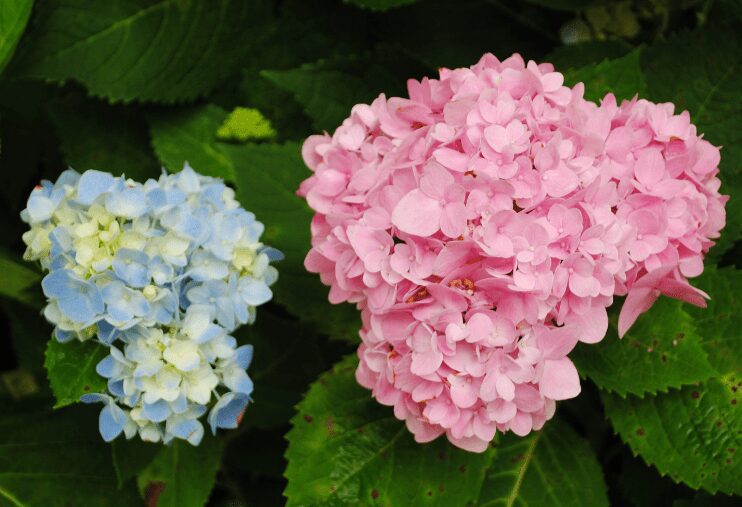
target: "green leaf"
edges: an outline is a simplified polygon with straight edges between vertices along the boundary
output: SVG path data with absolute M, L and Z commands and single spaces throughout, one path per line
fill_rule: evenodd
M 66 164 L 79 172 L 94 169 L 126 176 L 142 182 L 149 178 L 157 178 L 160 172 L 160 167 L 151 149 L 145 121 L 133 110 L 119 106 L 112 106 L 92 100 L 67 97 L 63 100 L 56 100 L 48 107 L 50 115 Z
M 0 15 L 0 73 L 11 58 L 13 54 L 19 39 L 24 31 L 32 10 L 33 0 L 5 0 Z
M 484 53 L 490 52 L 503 60 L 518 51 L 526 60 L 539 57 L 551 50 L 557 41 L 554 35 L 558 28 L 558 20 L 544 17 L 541 9 L 518 2 L 467 0 L 457 0 L 454 8 L 449 0 L 428 0 L 386 13 L 382 23 L 378 23 L 378 31 L 384 40 L 398 45 L 397 55 L 409 55 L 416 58 L 434 72 L 441 67 L 453 68 L 474 65 Z M 400 76 L 421 78 L 420 74 L 405 73 Z
M 362 8 L 374 11 L 383 11 L 411 4 L 419 0 L 342 0 L 346 3 L 353 4 Z
M 287 451 L 288 467 L 285 474 L 289 482 L 285 492 L 289 505 L 355 505 L 376 503 L 380 505 L 411 505 L 419 503 L 434 505 L 462 505 L 475 501 L 487 466 L 491 459 L 492 449 L 479 455 L 454 448 L 441 439 L 429 444 L 417 444 L 402 422 L 394 418 L 390 408 L 381 406 L 368 391 L 358 385 L 353 376 L 356 358 L 349 356 L 313 384 L 305 398 L 297 407 L 299 412 L 293 420 L 293 427 L 287 436 L 289 447 Z
M 302 161 L 299 144 L 287 143 L 282 145 L 270 144 L 236 146 L 224 145 L 222 149 L 234 163 L 236 170 L 237 197 L 245 208 L 255 213 L 257 217 L 266 227 L 263 239 L 265 243 L 282 251 L 287 257 L 277 265 L 280 278 L 273 288 L 276 301 L 286 306 L 289 311 L 300 319 L 310 322 L 320 331 L 333 337 L 357 342 L 360 320 L 357 310 L 350 304 L 334 306 L 327 301 L 328 289 L 321 284 L 317 275 L 307 272 L 303 265 L 304 258 L 310 247 L 310 224 L 312 213 L 304 201 L 295 194 L 300 184 L 310 173 Z
M 162 448 L 161 444 L 146 442 L 137 437 L 130 440 L 120 439 L 115 439 L 111 444 L 111 454 L 119 488 L 123 486 L 128 480 L 135 477 L 143 471 L 153 460 L 158 453 Z
M 558 419 L 546 423 L 542 430 L 523 437 L 510 433 L 501 436 L 496 446 L 496 454 L 486 474 L 477 505 L 482 506 L 570 506 L 600 507 L 608 505 L 607 493 L 600 466 L 590 445 L 570 427 Z
M 742 483 L 738 480 L 742 475 L 742 463 L 739 458 L 742 436 L 739 430 L 742 425 L 742 414 L 737 400 L 742 381 L 731 373 L 722 379 L 713 379 L 696 386 L 688 386 L 663 394 L 641 398 L 631 395 L 626 398 L 603 392 L 603 399 L 606 412 L 616 431 L 627 444 L 649 464 L 654 465 L 662 475 L 668 474 L 675 482 L 682 482 L 693 488 L 703 488 L 712 493 L 719 491 L 730 494 L 742 494 Z
M 317 342 L 317 336 L 296 322 L 285 317 L 280 318 L 264 307 L 260 312 L 254 325 L 241 328 L 235 336 L 241 341 L 254 345 L 254 357 L 249 370 L 249 374 L 256 387 L 242 422 L 248 426 L 266 429 L 287 424 L 294 414 L 294 407 L 300 400 L 308 384 L 327 368 Z
M 218 439 L 206 434 L 200 445 L 195 447 L 184 441 L 176 439 L 171 445 L 161 448 L 156 457 L 138 477 L 137 483 L 147 505 L 155 505 L 159 507 L 202 507 L 206 502 L 214 485 L 222 454 L 222 442 Z
M 96 372 L 96 365 L 107 355 L 108 349 L 100 344 L 90 340 L 83 342 L 75 340 L 62 344 L 52 337 L 48 342 L 44 363 L 52 390 L 56 399 L 55 408 L 60 408 L 78 402 L 82 394 L 106 392 L 106 380 Z
M 295 98 L 304 108 L 308 116 L 312 118 L 316 129 L 333 131 L 350 113 L 352 106 L 358 103 L 369 103 L 382 92 L 388 93 L 399 87 L 398 81 L 386 69 L 375 63 L 359 58 L 338 58 L 333 60 L 304 65 L 298 68 L 287 70 L 266 70 L 260 73 L 280 88 L 293 94 Z
M 179 172 L 187 161 L 198 173 L 223 178 L 229 181 L 235 181 L 235 168 L 233 162 L 220 148 L 216 141 L 216 131 L 226 118 L 227 112 L 212 104 L 170 113 L 154 115 L 150 118 L 152 144 L 159 161 L 171 172 Z
M 232 111 L 224 122 L 217 130 L 216 136 L 219 140 L 245 142 L 249 140 L 264 140 L 273 138 L 277 135 L 269 120 L 264 117 L 259 110 L 250 108 L 238 107 Z
M 742 284 L 742 272 L 738 270 L 727 268 L 717 270 L 712 266 L 707 266 L 703 275 L 692 283 L 710 295 L 707 308 L 700 308 L 692 306 L 687 306 L 687 310 L 701 336 L 701 343 L 709 358 L 710 363 L 721 374 L 726 374 L 738 370 L 742 359 L 742 301 L 738 295 L 738 291 Z
M 218 106 L 209 105 L 165 116 L 156 116 L 151 119 L 151 129 L 154 148 L 163 165 L 172 171 L 179 171 L 187 160 L 195 170 L 204 174 L 224 177 L 236 183 L 237 197 L 245 208 L 253 212 L 267 226 L 261 241 L 282 251 L 287 258 L 277 265 L 280 274 L 278 282 L 273 288 L 276 301 L 284 305 L 296 316 L 315 325 L 318 330 L 334 337 L 352 340 L 357 336 L 359 325 L 358 313 L 351 305 L 331 306 L 327 300 L 327 289 L 323 287 L 316 275 L 307 272 L 303 266 L 303 260 L 310 247 L 310 224 L 312 213 L 304 201 L 295 194 L 301 182 L 311 174 L 302 161 L 299 145 L 295 143 L 277 144 L 247 144 L 239 146 L 217 141 L 214 134 L 228 114 Z
M 221 0 L 214 2 L 171 0 L 114 0 L 103 2 L 91 2 L 84 0 L 49 0 L 40 11 L 28 44 L 16 71 L 22 75 L 58 82 L 74 79 L 82 82 L 93 95 L 106 97 L 114 101 L 160 101 L 169 103 L 193 99 L 207 92 L 232 71 L 233 62 L 238 61 L 253 48 L 243 35 L 270 18 L 270 2 L 263 0 Z
M 587 443 L 564 424 L 555 421 L 548 423 L 544 431 L 522 438 L 512 435 L 505 436 L 493 447 L 480 454 L 463 451 L 454 447 L 442 437 L 429 444 L 416 444 L 405 425 L 394 417 L 391 408 L 380 405 L 367 390 L 358 385 L 353 374 L 357 359 L 350 355 L 313 384 L 305 398 L 298 406 L 292 429 L 287 436 L 289 442 L 286 495 L 289 505 L 418 505 L 555 505 L 596 506 L 607 505 L 606 493 L 599 466 Z
M 21 259 L 16 255 L 0 247 L 0 272 L 4 275 L 0 284 L 0 296 L 8 297 L 29 305 L 35 306 L 39 306 L 38 285 L 42 277 L 35 271 L 17 261 Z
M 569 355 L 582 375 L 590 378 L 601 388 L 624 395 L 629 393 L 639 395 L 661 391 L 708 379 L 716 374 L 716 370 L 712 367 L 702 346 L 701 338 L 692 318 L 685 310 L 686 304 L 664 297 L 659 299 L 649 311 L 642 315 L 622 339 L 618 338 L 614 322 L 610 324 L 607 336 L 599 344 L 581 344 Z
M 37 402 L 11 403 L 3 401 L 0 407 L 0 504 L 18 507 L 61 507 L 83 505 L 87 507 L 129 507 L 140 503 L 134 487 L 117 488 L 108 447 L 101 438 L 97 427 L 100 408 L 80 406 L 59 411 L 53 411 Z
M 700 134 L 714 145 L 722 146 L 719 178 L 722 182 L 721 192 L 732 196 L 726 206 L 727 224 L 716 247 L 712 248 L 710 255 L 711 263 L 742 236 L 742 131 L 739 127 L 739 120 L 742 115 L 742 92 L 737 77 L 742 71 L 742 54 L 739 50 L 739 32 L 742 28 L 739 22 L 734 27 L 709 25 L 698 31 L 672 36 L 667 41 L 648 48 L 643 54 L 642 65 L 646 73 L 650 99 L 658 102 L 673 101 L 678 112 L 687 108 Z
M 595 65 L 590 65 L 574 70 L 568 70 L 564 73 L 565 77 L 565 83 L 570 86 L 580 82 L 585 83 L 585 99 L 599 101 L 609 92 L 614 94 L 619 103 L 624 99 L 630 99 L 637 94 L 642 97 L 647 95 L 647 84 L 640 63 L 641 55 L 643 50 L 640 46 L 621 58 L 610 60 L 605 60 Z
M 560 46 L 544 57 L 544 61 L 552 63 L 557 71 L 564 73 L 569 69 L 575 69 L 587 66 L 593 64 L 597 64 L 607 59 L 617 59 L 624 56 L 631 47 L 628 44 L 613 40 L 600 41 L 592 40 L 573 44 Z

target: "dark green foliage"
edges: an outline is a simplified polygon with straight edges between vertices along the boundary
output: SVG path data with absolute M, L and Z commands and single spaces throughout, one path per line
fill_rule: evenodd
M 288 505 L 602 506 L 607 505 L 692 507 L 738 505 L 740 490 L 740 344 L 742 340 L 739 257 L 742 252 L 742 98 L 740 94 L 742 12 L 739 1 L 475 0 L 105 0 L 0 0 L 0 304 L 0 506 L 273 506 Z M 435 75 L 438 68 L 472 65 L 487 51 L 503 59 L 517 51 L 527 60 L 552 61 L 570 86 L 583 81 L 587 98 L 598 101 L 611 91 L 619 101 L 635 97 L 671 102 L 689 111 L 700 133 L 721 149 L 722 192 L 729 194 L 726 229 L 707 259 L 705 274 L 691 282 L 712 296 L 705 310 L 663 298 L 619 341 L 614 328 L 621 301 L 614 303 L 608 335 L 599 345 L 580 344 L 570 355 L 584 380 L 580 397 L 558 404 L 558 415 L 540 431 L 523 438 L 503 434 L 482 454 L 466 453 L 441 440 L 417 445 L 402 423 L 353 380 L 360 318 L 352 304 L 331 305 L 319 277 L 304 270 L 312 212 L 295 191 L 310 173 L 301 159 L 300 144 L 308 135 L 335 130 L 357 102 L 371 102 L 380 94 L 405 95 L 407 79 Z M 250 373 L 256 387 L 240 428 L 206 436 L 199 448 L 180 441 L 168 446 L 121 438 L 105 445 L 97 430 L 100 407 L 76 403 L 85 392 L 104 392 L 107 383 L 94 370 L 106 350 L 93 340 L 58 344 L 42 315 L 41 271 L 22 260 L 24 223 L 18 218 L 30 191 L 42 178 L 55 179 L 66 168 L 103 170 L 141 180 L 181 169 L 186 161 L 201 173 L 225 178 L 242 204 L 266 225 L 263 241 L 284 251 L 272 302 L 258 310 L 257 322 L 234 333 L 239 342 L 255 346 Z M 224 129 L 229 113 L 250 108 L 266 118 L 276 132 L 250 137 L 239 121 Z

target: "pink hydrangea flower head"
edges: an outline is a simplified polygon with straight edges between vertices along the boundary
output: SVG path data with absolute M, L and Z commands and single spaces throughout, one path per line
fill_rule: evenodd
M 607 311 L 615 295 L 627 295 L 619 320 L 621 336 L 662 293 L 703 307 L 705 295 L 687 282 L 703 271 L 703 258 L 725 224 L 725 197 L 718 192 L 719 149 L 698 135 L 686 111 L 676 115 L 672 104 L 655 104 L 638 98 L 618 104 L 611 93 L 598 104 L 583 99 L 583 84 L 568 89 L 552 65 L 526 62 L 517 54 L 501 61 L 489 53 L 471 68 L 441 69 L 439 78 L 408 81 L 409 98 L 380 96 L 369 105 L 359 103 L 335 133 L 312 136 L 304 142 L 303 158 L 313 173 L 298 190 L 316 212 L 312 227 L 312 246 L 304 265 L 329 285 L 331 302 L 356 302 L 363 315 L 356 378 L 381 404 L 390 405 L 420 443 L 445 435 L 455 445 L 474 452 L 484 451 L 497 431 L 527 435 L 553 417 L 556 401 L 574 397 L 581 391 L 578 374 L 568 355 L 578 341 L 594 343 L 603 339 L 608 327 Z

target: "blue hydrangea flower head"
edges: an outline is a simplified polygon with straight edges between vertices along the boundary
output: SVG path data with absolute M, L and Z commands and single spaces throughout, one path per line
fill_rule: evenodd
M 202 176 L 187 165 L 179 172 L 141 183 L 92 169 L 81 174 L 66 170 L 55 183 L 45 181 L 32 191 L 21 217 L 31 227 L 22 237 L 27 246 L 24 259 L 38 261 L 47 272 L 41 285 L 48 302 L 43 314 L 55 326 L 54 336 L 58 341 L 95 340 L 110 351 L 95 370 L 107 380 L 107 392 L 85 394 L 80 401 L 104 404 L 99 419 L 101 437 L 108 442 L 120 435 L 167 443 L 176 438 L 198 445 L 205 431 L 200 419 L 206 414 L 211 431 L 238 426 L 254 386 L 247 372 L 253 353 L 252 345 L 239 345 L 231 334 L 239 325 L 254 322 L 257 307 L 272 299 L 271 287 L 279 274 L 271 263 L 283 259 L 281 252 L 259 241 L 265 226 L 235 201 L 234 192 L 219 179 Z

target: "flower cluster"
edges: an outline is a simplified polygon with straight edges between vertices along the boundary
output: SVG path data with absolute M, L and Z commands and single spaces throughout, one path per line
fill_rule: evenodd
M 482 452 L 497 431 L 512 431 L 521 436 L 541 427 L 554 413 L 555 401 L 575 397 L 581 389 L 576 369 L 567 355 L 578 341 L 593 343 L 602 340 L 608 327 L 607 310 L 615 295 L 627 295 L 618 324 L 621 335 L 662 293 L 702 306 L 706 295 L 686 282 L 703 271 L 703 258 L 724 225 L 726 198 L 718 193 L 719 150 L 698 135 L 686 112 L 674 114 L 674 106 L 635 99 L 618 104 L 610 93 L 598 105 L 583 98 L 583 84 L 568 89 L 550 64 L 527 63 L 517 54 L 503 61 L 486 54 L 474 67 L 440 71 L 440 79 L 409 80 L 409 98 L 379 96 L 371 105 L 359 104 L 333 135 L 310 136 L 302 147 L 305 162 L 314 173 L 298 190 L 316 212 L 312 225 L 313 246 L 304 263 L 330 287 L 330 302 L 356 302 L 363 313 L 357 380 L 382 403 L 390 405 L 421 443 L 445 434 L 455 446 Z
M 97 372 L 108 380 L 108 392 L 83 395 L 82 401 L 105 403 L 100 416 L 100 432 L 107 442 L 123 433 L 130 439 L 138 433 L 143 440 L 157 442 L 181 438 L 197 446 L 205 432 L 199 420 L 212 404 L 208 418 L 212 430 L 236 427 L 254 386 L 246 372 L 253 353 L 250 345 L 238 347 L 230 333 L 240 325 L 254 321 L 256 308 L 273 297 L 269 287 L 277 278 L 277 271 L 268 262 L 280 259 L 281 253 L 259 242 L 264 226 L 236 202 L 233 191 L 220 180 L 199 175 L 187 165 L 181 172 L 140 183 L 90 169 L 81 175 L 72 170 L 65 171 L 54 184 L 46 180 L 33 190 L 21 218 L 32 227 L 22 237 L 27 246 L 24 258 L 39 261 L 47 273 L 41 284 L 48 301 L 43 314 L 54 326 L 57 341 L 96 339 L 111 351 L 97 366 Z

